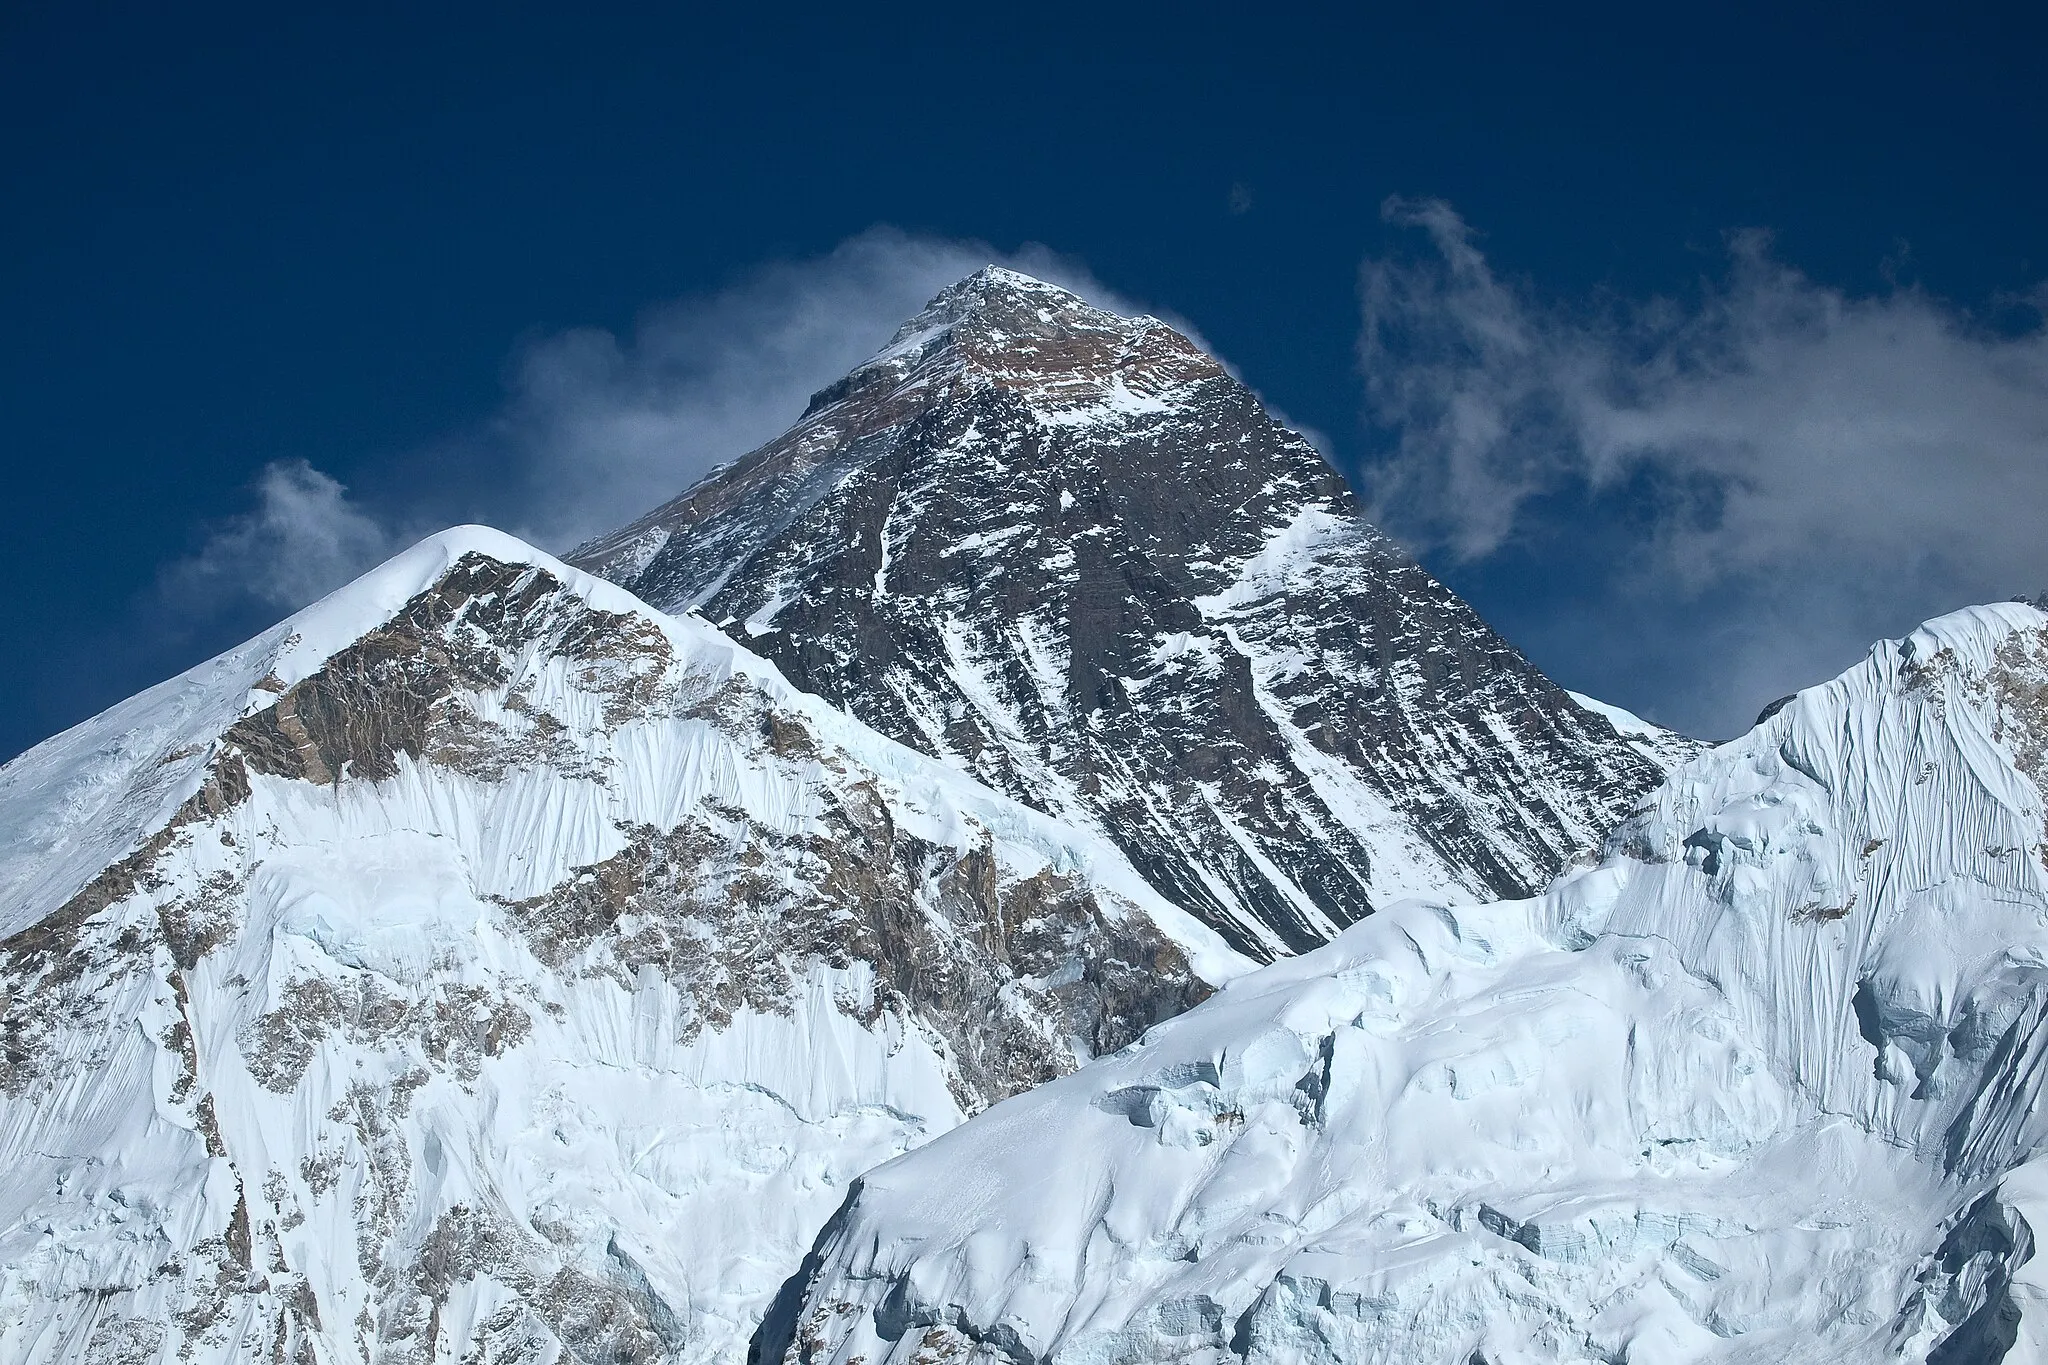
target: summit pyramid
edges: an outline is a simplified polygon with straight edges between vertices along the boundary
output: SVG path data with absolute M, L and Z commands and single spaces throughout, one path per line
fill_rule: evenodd
M 992 266 L 944 290 L 872 359 L 819 393 L 791 430 L 569 559 L 668 610 L 696 609 L 793 679 L 899 741 L 951 762 L 1025 803 L 1108 834 L 1159 892 L 1259 959 L 1304 951 L 1391 900 L 1416 895 L 1530 895 L 1603 834 L 1688 746 L 1670 736 L 1628 734 L 1557 687 L 1368 520 L 1344 479 L 1211 356 L 1157 318 L 1120 316 L 1027 275 Z

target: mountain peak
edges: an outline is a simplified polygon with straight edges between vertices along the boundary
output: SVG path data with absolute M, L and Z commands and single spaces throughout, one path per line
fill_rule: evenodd
M 1003 266 L 990 264 L 944 288 L 898 330 L 897 337 L 936 325 L 945 326 L 989 314 L 1041 309 L 1061 318 L 1086 314 L 1106 320 L 1137 321 L 1091 305 L 1073 290 Z
M 751 1328 L 853 1179 L 981 1107 L 1132 1041 L 1247 965 L 1155 892 L 1105 839 L 1004 800 L 943 763 L 903 751 L 698 619 L 673 619 L 500 533 L 467 526 L 430 538 L 250 642 L 0 766 L 0 1185 L 0 1360 L 206 1365 L 375 1358 L 387 1365 L 446 1357 L 737 1363 Z
M 1110 834 L 1160 893 L 1257 959 L 1314 947 L 1379 902 L 1422 893 L 1531 895 L 1643 792 L 1685 743 L 1623 734 L 1570 700 L 1369 524 L 1337 474 L 1196 344 L 1157 318 L 1120 316 L 1029 276 L 991 266 L 943 290 L 877 357 L 816 397 L 791 431 L 570 559 L 667 609 L 693 609 L 779 664 L 792 680 L 912 747 L 953 762 L 1018 800 Z
M 991 263 L 960 282 L 983 281 L 1014 289 L 1050 291 L 1062 293 L 1072 293 L 1062 287 L 1015 269 Z
M 1046 297 L 1077 302 L 1081 298 L 1075 291 L 1018 270 L 992 263 L 957 282 L 945 292 L 973 291 L 983 295 L 1000 294 Z
M 1008 324 L 1012 328 L 1047 329 L 1076 323 L 1094 328 L 1136 322 L 1091 305 L 1073 291 L 992 263 L 944 288 L 899 327 L 885 347 L 868 364 L 884 363 L 893 357 L 924 349 L 964 327 Z
M 1222 365 L 1165 322 L 1146 315 L 1125 316 L 1091 304 L 1073 291 L 1005 267 L 990 264 L 943 290 L 900 327 L 882 350 L 844 379 L 815 395 L 806 416 L 848 399 L 873 399 L 901 388 L 923 389 L 957 380 L 992 384 L 1023 396 L 1033 408 L 1055 412 L 1128 405 L 1131 398 L 1156 401 L 1191 384 L 1225 376 Z

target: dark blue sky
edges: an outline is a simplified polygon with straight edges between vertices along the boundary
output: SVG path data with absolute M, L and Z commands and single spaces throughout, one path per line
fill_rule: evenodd
M 1388 195 L 1440 196 L 1478 230 L 1492 271 L 1566 315 L 1657 295 L 1685 302 L 1725 274 L 1728 230 L 1770 228 L 1775 258 L 1847 298 L 1885 295 L 1899 278 L 2009 334 L 2033 325 L 2005 315 L 2048 269 L 2048 144 L 2040 22 L 2017 7 L 1874 12 L 1868 7 L 1203 7 L 843 6 L 742 18 L 742 7 L 650 6 L 588 14 L 510 6 L 104 7 L 72 3 L 0 8 L 0 438 L 7 498 L 0 754 L 10 753 L 246 635 L 275 611 L 167 598 L 159 575 L 250 502 L 250 483 L 272 461 L 304 460 L 386 506 L 429 484 L 456 510 L 477 468 L 440 468 L 432 451 L 502 408 L 510 356 L 533 339 L 587 324 L 623 333 L 662 300 L 715 294 L 767 261 L 813 257 L 878 223 L 933 237 L 1050 245 L 1123 295 L 1185 316 L 1279 408 L 1324 432 L 1346 467 L 1374 459 L 1391 437 L 1367 426 L 1358 361 L 1360 261 L 1417 250 L 1416 232 L 1381 221 Z M 1709 661 L 1632 660 L 1573 624 L 1627 556 L 1602 529 L 1654 486 L 1551 494 L 1552 520 L 1488 554 L 1424 556 L 1564 682 L 1686 719 L 1672 671 Z

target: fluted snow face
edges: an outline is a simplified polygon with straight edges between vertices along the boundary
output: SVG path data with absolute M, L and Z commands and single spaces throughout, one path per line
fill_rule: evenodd
M 1124 1052 L 1006 1103 L 868 1176 L 826 1236 L 802 1312 L 781 1323 L 772 1344 L 793 1362 L 1259 1360 L 1464 1365 L 1472 1361 L 2016 1361 L 2048 1358 L 2048 1300 L 2033 1243 L 2048 1219 L 2041 1090 L 2048 1025 L 2048 898 L 2042 790 L 2048 779 L 2048 616 L 2022 605 L 1944 616 L 1675 773 L 1609 840 L 1604 860 L 1526 902 L 1392 906 L 1312 954 L 1253 973 Z
M 56 738 L 0 770 L 0 1008 L 0 1358 L 11 1362 L 527 1359 L 732 1361 L 853 1177 L 1006 1095 L 1124 1043 L 1238 969 L 1227 948 L 1160 901 L 1109 845 L 1009 802 L 791 689 L 769 665 L 698 622 L 672 619 L 507 537 L 473 528 L 435 538 L 243 648 Z

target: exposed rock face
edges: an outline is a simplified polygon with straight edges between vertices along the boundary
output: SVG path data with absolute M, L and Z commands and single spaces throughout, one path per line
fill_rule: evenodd
M 1549 682 L 1458 599 L 1367 523 L 1341 478 L 1212 359 L 1160 321 L 1111 315 L 1041 282 L 993 267 L 944 292 L 874 360 L 822 392 L 791 432 L 571 559 L 672 611 L 694 606 L 798 682 L 902 742 L 953 762 L 1023 802 L 1106 831 L 1162 893 L 1259 958 L 1313 947 L 1385 900 L 1411 894 L 1528 895 L 1599 838 L 1662 773 L 1657 760 Z
M 1164 904 L 1106 842 L 1008 802 L 808 697 L 702 623 L 674 621 L 495 532 L 439 536 L 248 646 L 0 768 L 0 880 L 22 892 L 0 952 L 0 1358 L 11 1361 L 731 1360 L 853 1176 L 1003 1097 L 1064 1072 L 1201 1000 L 1232 961 L 1222 944 Z

